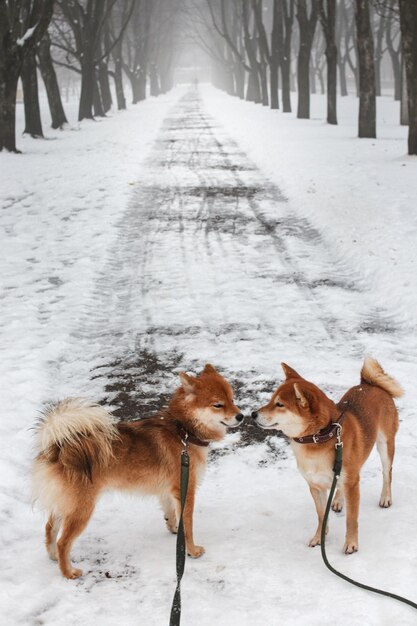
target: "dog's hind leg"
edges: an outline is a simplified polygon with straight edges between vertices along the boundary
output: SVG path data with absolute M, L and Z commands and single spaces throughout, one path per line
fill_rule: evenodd
M 70 579 L 75 579 L 82 575 L 82 570 L 74 568 L 70 561 L 70 551 L 74 541 L 86 527 L 94 509 L 94 502 L 83 502 L 83 507 L 78 508 L 63 518 L 62 528 L 62 532 L 57 544 L 58 563 L 63 576 Z
M 175 502 L 173 498 L 170 494 L 164 494 L 159 497 L 162 509 L 163 509 L 164 517 L 168 529 L 171 533 L 176 534 L 178 530 L 178 522 L 176 513 Z
M 392 468 L 395 449 L 395 441 L 394 436 L 386 436 L 383 432 L 379 431 L 377 437 L 377 449 L 382 463 L 383 479 L 383 485 L 379 503 L 380 508 L 387 508 L 391 506 L 392 502 L 391 484 L 392 480 Z
M 45 529 L 45 543 L 47 551 L 49 555 L 52 560 L 57 560 L 56 540 L 60 527 L 61 523 L 61 519 L 57 516 L 51 513 L 46 524 Z
M 332 502 L 332 510 L 336 512 L 341 512 L 343 508 L 344 502 L 344 498 L 343 489 L 340 487 L 338 487 Z

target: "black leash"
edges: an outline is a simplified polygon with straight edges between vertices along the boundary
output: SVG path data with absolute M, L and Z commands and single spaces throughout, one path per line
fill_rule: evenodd
M 342 467 L 343 451 L 343 444 L 341 440 L 341 427 L 339 427 L 337 435 L 337 443 L 335 444 L 336 452 L 336 457 L 333 469 L 334 475 L 333 481 L 330 492 L 325 511 L 321 533 L 321 554 L 326 567 L 334 574 L 352 584 L 358 587 L 381 595 L 387 596 L 417 609 L 417 604 L 401 596 L 385 591 L 360 583 L 337 571 L 329 562 L 325 550 L 325 540 L 327 523 L 331 505 L 338 480 L 340 477 Z
M 189 470 L 190 460 L 187 449 L 187 435 L 182 441 L 184 448 L 181 454 L 180 498 L 181 502 L 181 511 L 178 529 L 176 547 L 176 565 L 177 583 L 172 604 L 169 626 L 179 626 L 181 618 L 181 593 L 180 586 L 182 577 L 184 572 L 186 556 L 186 546 L 183 520 L 183 516 L 189 480 Z

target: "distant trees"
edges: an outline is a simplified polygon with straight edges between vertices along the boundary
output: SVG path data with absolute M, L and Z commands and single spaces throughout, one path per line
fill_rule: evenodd
M 285 112 L 291 112 L 291 92 L 297 84 L 298 97 L 297 118 L 310 118 L 310 94 L 315 93 L 317 81 L 327 93 L 327 123 L 337 125 L 337 90 L 344 97 L 353 84 L 359 99 L 358 137 L 376 137 L 376 96 L 381 93 L 383 70 L 390 64 L 394 81 L 394 98 L 402 100 L 403 122 L 409 123 L 409 151 L 414 154 L 417 149 L 417 51 L 417 1 L 394 0 L 0 0 L 0 149 L 16 151 L 15 130 L 15 103 L 18 78 L 22 80 L 25 115 L 25 132 L 35 137 L 43 136 L 38 95 L 38 69 L 45 85 L 53 128 L 63 128 L 66 120 L 56 68 L 67 68 L 80 79 L 79 120 L 104 116 L 111 107 L 114 93 L 118 110 L 126 108 L 125 79 L 130 83 L 133 105 L 150 95 L 156 96 L 172 88 L 175 57 L 181 41 L 185 37 L 200 45 L 212 59 L 214 84 L 231 94 Z
M 25 117 L 25 132 L 34 137 L 43 137 L 38 92 L 38 69 L 44 82 L 51 114 L 52 128 L 62 128 L 67 122 L 55 67 L 63 67 L 74 72 L 80 78 L 79 121 L 105 115 L 112 105 L 112 92 L 109 81 L 114 80 L 117 106 L 120 110 L 126 107 L 123 79 L 125 74 L 131 84 L 134 104 L 147 97 L 149 82 L 151 94 L 155 96 L 170 89 L 173 83 L 173 65 L 176 49 L 176 37 L 180 24 L 182 0 L 0 0 L 0 150 L 16 151 L 15 128 L 15 108 L 18 79 L 22 80 Z
M 395 100 L 401 98 L 401 50 L 407 70 L 408 106 L 410 113 L 410 135 L 413 131 L 417 98 L 414 94 L 417 77 L 415 50 L 417 35 L 416 19 L 417 1 L 399 0 L 185 0 L 188 10 L 190 29 L 194 29 L 198 13 L 197 30 L 191 36 L 212 56 L 216 84 L 230 93 L 277 109 L 280 105 L 279 94 L 281 88 L 281 103 L 283 112 L 291 112 L 291 86 L 295 75 L 298 94 L 297 118 L 310 117 L 310 94 L 315 92 L 317 77 L 323 90 L 324 82 L 323 70 L 325 65 L 327 80 L 327 123 L 337 125 L 337 90 L 341 96 L 347 96 L 349 83 L 353 81 L 359 100 L 358 137 L 376 138 L 376 96 L 381 94 L 383 62 L 387 68 L 387 58 L 391 61 Z M 409 140 L 409 149 L 413 150 L 415 140 Z

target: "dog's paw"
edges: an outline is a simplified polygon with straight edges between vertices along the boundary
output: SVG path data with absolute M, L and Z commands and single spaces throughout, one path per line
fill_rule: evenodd
M 343 552 L 346 554 L 353 554 L 353 553 L 358 551 L 358 543 L 353 541 L 346 541 L 343 548 Z
M 380 500 L 379 505 L 381 508 L 389 508 L 392 504 L 392 498 L 389 496 L 381 496 Z
M 71 579 L 76 579 L 82 576 L 83 572 L 81 569 L 75 568 L 70 569 L 65 575 L 66 578 Z
M 51 560 L 56 561 L 58 560 L 56 548 L 51 546 L 47 548 L 47 549 L 49 557 Z
M 178 524 L 176 520 L 175 518 L 175 520 L 168 518 L 165 517 L 166 525 L 168 530 L 173 534 L 177 534 L 178 530 Z
M 309 547 L 315 547 L 321 544 L 321 537 L 317 535 L 310 540 L 309 544 Z
M 342 511 L 343 507 L 343 501 L 337 500 L 336 501 L 334 500 L 331 507 L 333 511 L 339 513 Z
M 188 549 L 187 552 L 189 556 L 196 559 L 197 558 L 201 557 L 205 552 L 205 551 L 204 547 L 200 546 L 195 546 L 191 549 Z

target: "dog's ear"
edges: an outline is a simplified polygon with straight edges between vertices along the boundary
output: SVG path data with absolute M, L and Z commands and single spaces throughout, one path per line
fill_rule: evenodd
M 187 394 L 193 394 L 195 391 L 196 381 L 195 377 L 189 375 L 184 372 L 180 372 L 179 375 L 182 387 Z
M 207 374 L 212 374 L 217 373 L 216 369 L 210 364 L 206 364 L 204 368 L 202 373 Z
M 295 383 L 294 384 L 294 391 L 297 403 L 304 409 L 309 407 L 309 403 L 307 398 L 306 396 L 301 389 L 299 384 Z
M 285 363 L 281 363 L 281 366 L 287 379 L 292 378 L 302 378 L 296 371 Z

